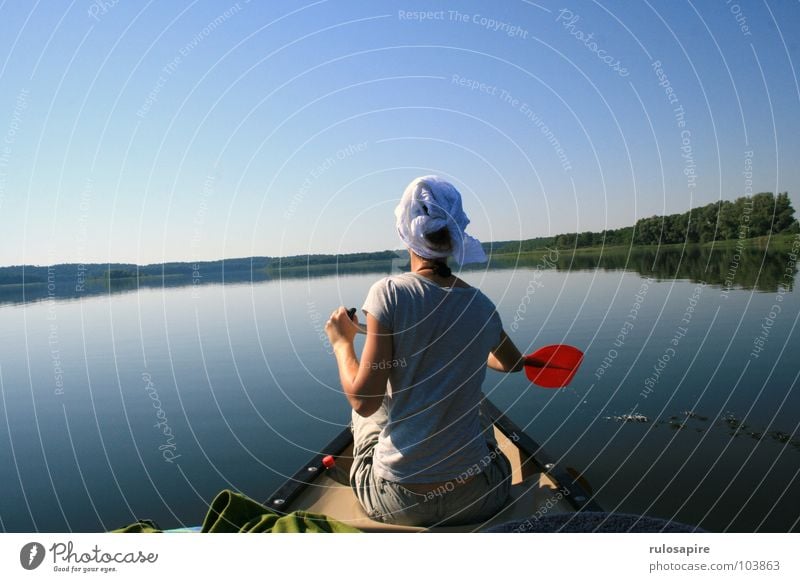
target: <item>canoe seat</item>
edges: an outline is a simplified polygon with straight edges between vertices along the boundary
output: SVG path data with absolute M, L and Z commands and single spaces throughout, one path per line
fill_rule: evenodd
M 503 510 L 486 522 L 467 525 L 425 528 L 386 524 L 372 520 L 364 512 L 350 487 L 338 483 L 326 475 L 322 475 L 307 487 L 292 504 L 292 509 L 301 508 L 311 512 L 320 513 L 367 532 L 460 532 L 479 531 L 494 526 L 510 522 L 522 522 L 534 516 L 574 511 L 558 491 L 555 485 L 545 474 L 540 472 L 528 458 L 520 458 L 520 451 L 500 432 L 496 430 L 495 435 L 501 449 L 509 458 L 513 469 L 510 501 Z M 337 463 L 344 469 L 349 469 L 349 459 L 353 458 L 351 448 L 337 456 Z
M 523 522 L 535 515 L 543 516 L 549 514 L 573 511 L 546 478 L 535 475 L 511 487 L 511 500 L 502 511 L 486 522 L 456 526 L 426 528 L 386 524 L 372 520 L 364 512 L 355 496 L 350 488 L 324 476 L 308 487 L 295 504 L 311 512 L 320 513 L 362 530 L 370 532 L 411 532 L 426 531 L 445 532 L 478 531 L 494 526 L 510 522 Z

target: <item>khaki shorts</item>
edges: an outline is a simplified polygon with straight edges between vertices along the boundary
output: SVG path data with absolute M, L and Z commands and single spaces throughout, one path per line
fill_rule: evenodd
M 507 503 L 509 497 L 511 468 L 508 461 L 490 437 L 487 441 L 487 462 L 478 474 L 468 480 L 454 480 L 439 484 L 426 493 L 412 491 L 395 482 L 388 481 L 375 475 L 373 471 L 373 454 L 386 413 L 383 407 L 367 419 L 353 412 L 354 460 L 350 475 L 351 485 L 364 510 L 371 519 L 392 524 L 418 526 L 478 524 L 489 519 Z

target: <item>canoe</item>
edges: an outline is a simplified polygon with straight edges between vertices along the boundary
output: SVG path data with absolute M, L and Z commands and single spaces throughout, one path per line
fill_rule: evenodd
M 499 513 L 486 522 L 457 526 L 423 528 L 386 524 L 372 520 L 365 514 L 351 488 L 338 482 L 329 475 L 323 464 L 323 457 L 333 455 L 340 470 L 348 474 L 352 461 L 353 438 L 350 428 L 346 428 L 324 448 L 316 454 L 268 498 L 264 505 L 280 513 L 302 510 L 325 515 L 362 530 L 370 532 L 408 532 L 431 531 L 441 532 L 480 531 L 511 522 L 521 523 L 547 515 L 580 511 L 598 512 L 603 510 L 593 499 L 583 478 L 574 471 L 558 464 L 530 437 L 486 398 L 483 403 L 483 413 L 491 420 L 498 445 L 512 465 L 512 484 L 510 502 Z

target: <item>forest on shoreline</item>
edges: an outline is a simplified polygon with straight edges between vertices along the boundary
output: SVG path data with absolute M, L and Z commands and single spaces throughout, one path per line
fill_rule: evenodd
M 632 226 L 593 232 L 569 233 L 523 240 L 482 243 L 493 262 L 527 253 L 552 249 L 563 250 L 617 247 L 652 247 L 677 244 L 712 243 L 800 232 L 788 193 L 760 193 L 750 197 L 740 197 L 733 201 L 721 201 L 692 209 L 684 213 L 640 219 Z M 373 266 L 407 262 L 407 254 L 402 251 L 385 250 L 376 252 L 300 255 L 281 257 L 266 256 L 191 262 L 174 262 L 144 265 L 115 263 L 109 264 L 85 264 L 73 263 L 48 266 L 18 266 L 0 267 L 0 286 L 31 286 L 42 285 L 63 291 L 73 288 L 78 296 L 87 287 L 126 287 L 144 282 L 180 285 L 199 282 L 209 283 L 233 280 L 262 280 L 280 277 L 282 272 L 303 272 L 311 269 L 335 272 L 339 270 L 358 272 Z
M 549 237 L 541 237 L 519 241 L 509 241 L 484 244 L 484 248 L 493 254 L 522 253 L 553 248 L 566 249 L 605 246 L 642 246 L 704 243 L 740 239 L 747 239 L 783 233 L 795 233 L 800 231 L 788 193 L 783 192 L 775 196 L 771 193 L 761 193 L 748 197 L 740 197 L 733 201 L 721 201 L 692 209 L 684 213 L 638 219 L 635 225 L 596 232 L 567 233 Z

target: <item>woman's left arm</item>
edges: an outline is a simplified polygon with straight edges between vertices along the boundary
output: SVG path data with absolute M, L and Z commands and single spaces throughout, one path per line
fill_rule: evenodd
M 368 417 L 379 409 L 385 395 L 393 358 L 393 348 L 391 331 L 386 329 L 373 315 L 367 314 L 367 335 L 361 362 L 357 358 L 354 347 L 354 339 L 357 332 L 357 319 L 351 320 L 344 307 L 340 307 L 333 314 L 327 323 L 325 329 L 334 351 L 338 366 L 342 388 L 353 410 L 361 416 Z
M 511 373 L 521 371 L 524 367 L 524 357 L 514 343 L 508 336 L 503 329 L 501 332 L 501 340 L 497 347 L 490 352 L 488 357 L 487 364 L 489 368 L 500 372 Z

